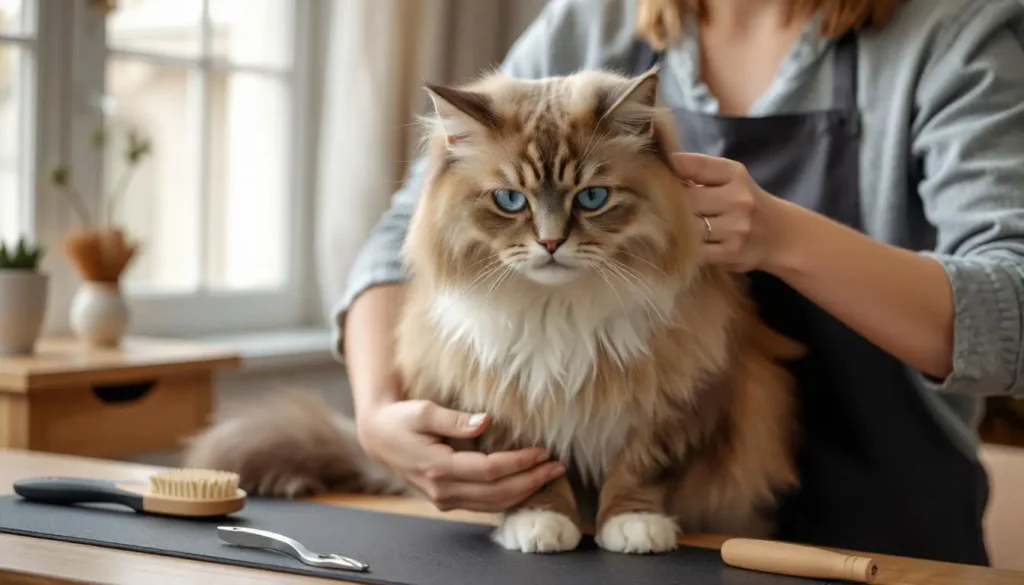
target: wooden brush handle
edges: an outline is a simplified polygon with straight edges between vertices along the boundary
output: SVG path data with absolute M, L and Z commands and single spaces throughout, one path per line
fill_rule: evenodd
M 877 567 L 872 559 L 842 554 L 808 546 L 778 542 L 750 539 L 735 538 L 726 541 L 721 548 L 721 554 L 724 562 L 732 566 L 758 571 L 825 580 L 829 579 L 850 581 L 864 583 L 873 583 L 877 573 Z

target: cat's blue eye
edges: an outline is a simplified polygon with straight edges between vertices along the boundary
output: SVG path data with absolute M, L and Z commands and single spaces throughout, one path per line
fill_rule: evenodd
M 592 211 L 599 209 L 606 204 L 609 198 L 609 189 L 602 187 L 591 187 L 582 190 L 575 195 L 574 200 L 575 205 L 583 210 Z
M 497 206 L 504 211 L 511 213 L 515 213 L 521 211 L 526 207 L 527 201 L 526 197 L 523 193 L 516 191 L 504 189 L 500 189 L 493 192 L 493 198 Z

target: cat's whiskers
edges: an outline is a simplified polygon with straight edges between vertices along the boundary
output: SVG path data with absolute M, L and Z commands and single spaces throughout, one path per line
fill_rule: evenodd
M 606 270 L 602 268 L 600 264 L 591 264 L 591 266 L 595 271 L 606 283 L 617 299 L 623 310 L 626 312 L 627 308 L 617 290 L 608 277 Z
M 610 260 L 628 275 L 632 276 L 634 280 L 631 281 L 645 288 L 649 294 L 648 298 L 654 305 L 652 297 L 657 296 L 657 292 L 652 287 L 648 280 L 635 269 L 623 263 L 613 259 Z M 659 314 L 664 324 L 670 324 L 670 319 L 659 310 Z
M 601 265 L 602 258 L 597 254 L 581 248 L 577 248 L 577 256 L 586 262 L 586 265 L 591 268 L 604 280 L 619 302 L 620 305 L 624 311 L 628 310 L 623 300 L 619 294 L 617 288 L 608 277 L 608 273 Z
M 611 262 L 622 270 L 628 275 L 633 277 L 635 279 L 636 283 L 644 287 L 651 295 L 655 295 L 656 293 L 648 281 L 649 279 L 643 275 L 636 269 L 620 261 L 613 258 L 608 258 Z
M 491 296 L 501 283 L 511 274 L 516 270 L 513 265 L 506 264 L 505 269 L 492 285 L 488 291 L 487 296 Z
M 608 276 L 608 272 L 601 264 L 599 256 L 596 261 L 590 265 L 594 270 L 608 285 L 609 289 L 613 292 L 624 312 L 626 314 L 629 310 L 622 298 L 619 294 L 616 286 L 611 281 Z M 623 367 L 624 365 L 622 358 L 617 352 L 609 352 L 608 354 L 615 362 L 618 367 Z M 641 306 L 647 314 L 648 323 L 653 322 L 648 309 L 642 303 Z M 596 360 L 596 355 L 591 358 Z M 585 415 L 589 417 L 589 412 Z
M 470 283 L 471 284 L 461 292 L 460 296 L 466 296 L 473 292 L 478 287 L 485 282 L 492 276 L 494 276 L 505 264 L 495 257 L 494 263 L 490 265 Z
M 626 250 L 617 250 L 621 253 L 631 257 L 646 264 L 656 270 L 662 275 L 666 277 L 670 276 L 662 269 L 648 260 L 645 259 L 640 256 L 630 252 Z
M 496 254 L 492 254 L 485 257 L 477 261 L 465 268 L 466 272 L 474 268 L 483 262 L 500 260 L 500 257 Z
M 655 319 L 651 313 L 651 303 L 647 296 L 633 284 L 613 265 L 605 259 L 601 258 L 602 265 L 608 268 L 611 274 L 615 276 L 625 284 L 626 286 L 640 297 L 640 306 L 646 314 L 649 325 L 654 326 Z
M 582 245 L 577 248 L 577 254 L 582 257 L 591 259 L 591 265 L 600 276 L 605 279 L 625 310 L 626 308 L 615 286 L 607 279 L 606 274 L 610 271 L 641 297 L 641 306 L 647 314 L 649 324 L 654 325 L 654 318 L 650 313 L 651 308 L 655 311 L 662 322 L 667 322 L 663 314 L 651 298 L 655 293 L 649 286 L 644 283 L 641 275 L 632 271 L 632 276 L 638 281 L 645 286 L 649 294 L 645 294 L 628 278 L 622 274 L 622 269 L 627 267 L 616 261 L 607 258 L 595 251 L 600 246 Z
M 652 309 L 662 323 L 668 323 L 668 320 L 651 297 L 654 293 L 641 279 L 638 275 L 627 272 L 623 270 L 624 266 L 612 259 L 604 258 L 605 264 L 615 274 L 640 297 L 642 306 L 646 309 Z M 656 324 L 648 311 L 649 320 L 652 327 Z M 641 289 L 638 284 L 647 288 L 647 292 Z M 631 275 L 633 279 L 629 278 Z
M 513 246 L 512 249 L 524 248 L 513 253 L 503 260 L 499 255 L 495 254 L 483 260 L 475 262 L 471 267 L 479 264 L 485 260 L 492 260 L 491 264 L 487 265 L 483 271 L 475 277 L 468 287 L 462 289 L 458 296 L 463 297 L 467 296 L 491 278 L 496 277 L 488 294 L 491 294 L 504 277 L 508 276 L 507 271 L 498 273 L 504 266 L 506 269 L 514 267 L 518 259 L 526 255 L 525 246 Z
M 644 282 L 643 276 L 622 263 L 610 258 L 608 258 L 590 248 L 599 249 L 599 246 L 589 245 L 582 245 L 577 248 L 578 254 L 585 257 L 589 256 L 596 261 L 595 269 L 602 265 L 612 271 L 635 292 L 639 294 L 642 300 L 642 304 L 646 311 L 648 306 L 656 311 L 663 322 L 667 322 L 663 314 L 658 308 L 650 296 L 656 296 L 655 291 Z M 644 294 L 637 286 L 637 283 L 644 286 L 649 294 Z M 654 322 L 648 310 L 649 321 L 653 326 Z M 631 276 L 638 282 L 634 282 L 625 276 Z
M 649 293 L 653 295 L 655 292 L 651 287 L 646 278 L 635 269 L 613 258 L 609 258 L 609 262 L 624 272 L 628 276 L 635 278 L 635 284 L 641 286 Z

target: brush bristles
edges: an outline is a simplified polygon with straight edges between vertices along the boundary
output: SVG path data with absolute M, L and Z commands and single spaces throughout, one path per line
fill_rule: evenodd
M 199 469 L 176 469 L 157 473 L 150 477 L 153 495 L 178 499 L 197 500 L 218 500 L 235 498 L 240 479 L 239 475 L 233 472 Z

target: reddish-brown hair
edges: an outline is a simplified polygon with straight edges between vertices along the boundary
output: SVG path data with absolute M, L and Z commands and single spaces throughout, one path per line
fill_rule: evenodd
M 850 31 L 871 28 L 876 29 L 885 26 L 893 16 L 902 0 L 793 0 L 793 11 L 822 11 L 821 34 L 831 38 L 839 37 Z M 680 40 L 683 29 L 683 19 L 687 12 L 694 11 L 700 19 L 705 13 L 705 3 L 709 0 L 638 0 L 638 32 L 653 48 L 660 50 Z

